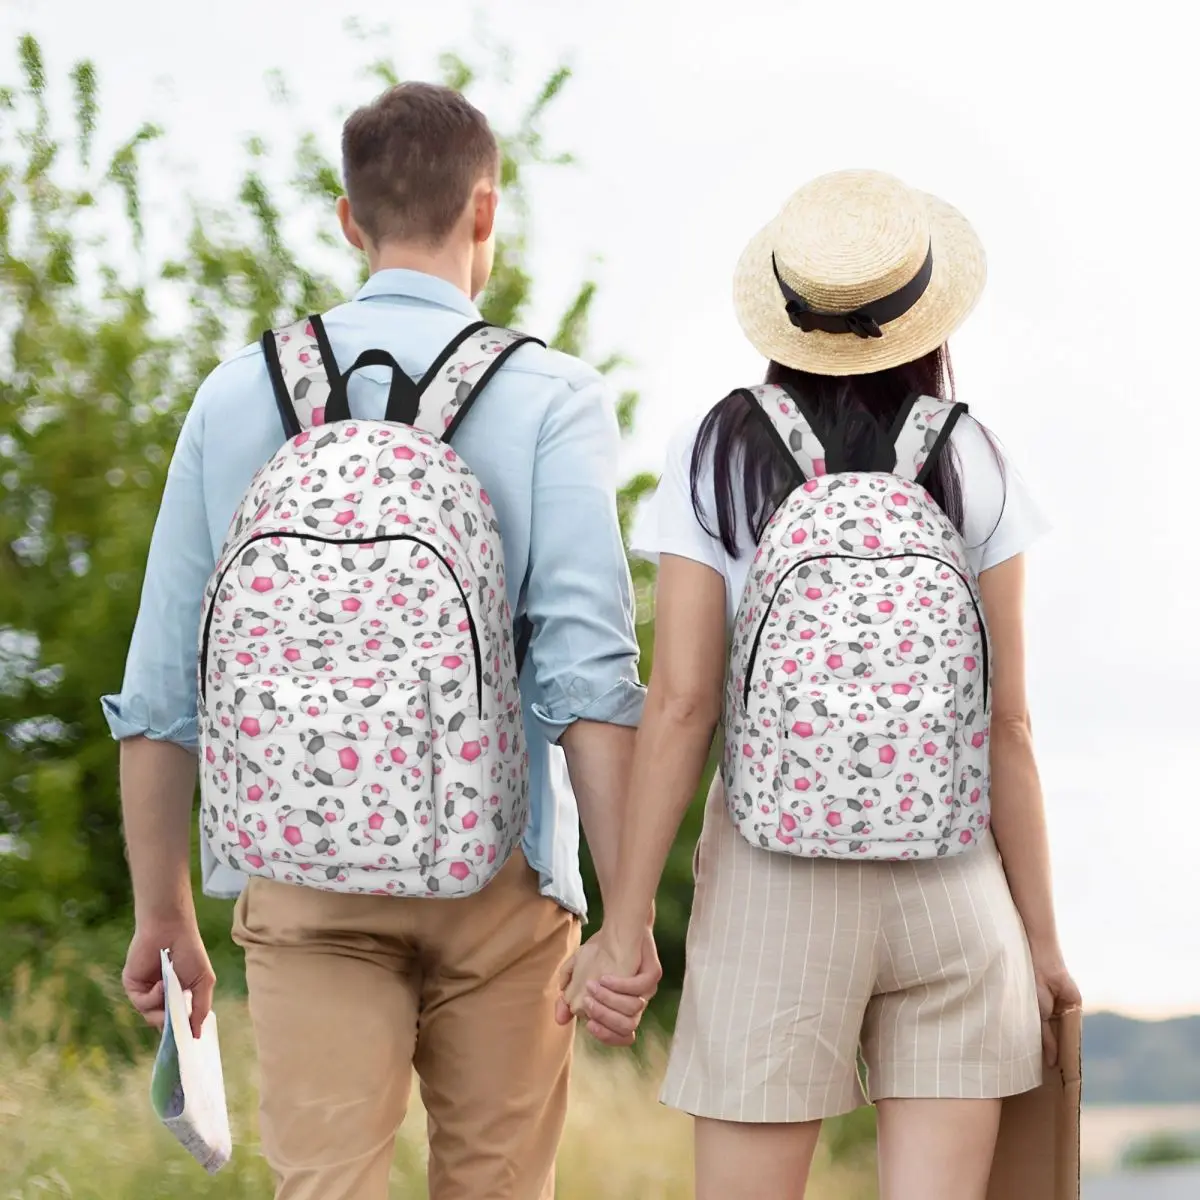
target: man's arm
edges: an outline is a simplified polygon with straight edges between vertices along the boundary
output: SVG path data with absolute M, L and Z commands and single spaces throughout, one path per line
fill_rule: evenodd
M 134 1007 L 156 1028 L 163 1027 L 164 1005 L 160 951 L 171 949 L 173 966 L 183 988 L 192 992 L 192 1028 L 196 1036 L 211 1006 L 215 976 L 199 933 L 190 881 L 190 853 L 192 803 L 198 765 L 194 753 L 174 743 L 138 736 L 121 742 L 121 785 L 123 820 L 134 893 L 135 928 L 123 973 L 123 985 Z
M 633 617 L 632 587 L 616 509 L 620 439 L 614 404 L 606 386 L 599 378 L 578 389 L 564 389 L 551 405 L 542 426 L 535 463 L 527 611 L 535 632 L 529 648 L 540 700 L 531 707 L 546 736 L 563 747 L 584 830 L 606 907 L 611 900 L 636 725 L 640 718 L 644 696 L 637 674 L 638 650 Z M 618 1000 L 630 1010 L 613 1014 L 602 1008 L 590 1014 L 589 1031 L 611 1045 L 629 1044 L 628 1017 L 639 1015 L 662 975 L 651 935 L 653 906 L 647 912 L 643 957 L 635 986 L 640 994 Z M 559 1021 L 572 1020 L 569 1010 L 560 1005 Z
M 214 974 L 200 939 L 190 884 L 190 854 L 193 802 L 196 780 L 196 640 L 205 586 L 214 564 L 205 508 L 200 461 L 203 387 L 181 432 L 170 467 L 150 549 L 139 609 L 121 694 L 102 701 L 112 732 L 121 742 L 121 786 L 123 821 L 134 894 L 135 928 L 122 980 L 130 999 L 151 1024 L 161 1028 L 164 1014 L 159 951 L 169 948 L 181 985 L 193 993 L 192 1027 L 197 1031 L 211 1005 Z
M 527 615 L 534 627 L 529 651 L 539 697 L 531 709 L 548 739 L 563 746 L 582 821 L 605 900 L 615 866 L 620 817 L 635 728 L 640 718 L 644 694 L 637 675 L 638 649 L 633 620 L 632 587 L 616 509 L 620 436 L 611 395 L 599 377 L 576 389 L 565 386 L 551 403 L 540 433 L 534 470 L 530 553 L 526 592 Z
M 635 738 L 634 728 L 580 719 L 566 729 L 561 739 L 583 827 L 606 909 L 613 894 L 624 806 Z
M 190 856 L 192 805 L 197 773 L 197 758 L 191 751 L 176 744 L 140 736 L 120 742 L 120 776 L 123 824 L 134 895 L 135 922 L 140 925 L 158 925 L 195 915 L 190 876 Z

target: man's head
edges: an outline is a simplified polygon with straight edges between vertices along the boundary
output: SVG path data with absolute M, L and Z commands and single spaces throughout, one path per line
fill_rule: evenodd
M 339 214 L 347 239 L 367 253 L 373 267 L 392 258 L 449 261 L 460 264 L 471 295 L 481 292 L 491 272 L 499 164 L 498 146 L 485 117 L 455 90 L 425 83 L 406 83 L 392 88 L 351 115 L 344 126 L 342 144 L 346 197 L 339 201 Z

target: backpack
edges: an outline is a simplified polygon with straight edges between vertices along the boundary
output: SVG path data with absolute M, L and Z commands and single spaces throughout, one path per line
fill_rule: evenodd
M 973 846 L 988 827 L 989 644 L 978 589 L 961 535 L 923 487 L 965 406 L 915 396 L 906 402 L 872 470 L 850 470 L 801 398 L 786 388 L 764 385 L 741 392 L 794 467 L 794 487 L 764 528 L 736 614 L 724 711 L 723 777 L 729 811 L 741 834 L 754 846 L 791 855 L 876 860 L 928 859 L 957 854 Z
M 341 375 L 319 316 L 263 335 L 262 346 L 287 442 L 253 478 L 233 521 L 205 594 L 199 655 L 202 830 L 218 858 L 243 873 L 339 892 L 446 897 L 476 893 L 499 871 L 524 831 L 528 807 L 527 757 L 517 681 L 520 655 L 508 602 L 499 528 L 487 493 L 452 447 L 453 437 L 492 376 L 518 347 L 533 339 L 479 322 L 462 331 L 417 385 L 384 350 L 368 350 Z M 359 421 L 350 415 L 346 385 L 353 372 L 367 365 L 386 365 L 393 371 L 384 421 Z

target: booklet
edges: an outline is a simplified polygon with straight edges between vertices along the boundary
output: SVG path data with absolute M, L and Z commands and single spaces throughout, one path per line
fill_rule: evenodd
M 157 1115 L 188 1152 L 210 1173 L 217 1173 L 229 1160 L 233 1150 L 222 1072 L 215 1013 L 210 1011 L 203 1023 L 199 1038 L 193 1037 L 190 1026 L 191 993 L 185 993 L 175 974 L 168 949 L 161 952 L 164 993 L 165 1023 L 151 1082 L 151 1103 Z

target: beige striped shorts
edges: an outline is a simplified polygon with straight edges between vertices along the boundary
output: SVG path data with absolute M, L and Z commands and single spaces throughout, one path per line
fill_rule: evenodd
M 794 858 L 753 847 L 737 832 L 726 811 L 719 779 L 710 792 L 696 858 L 696 889 L 687 943 L 687 968 L 676 1030 L 661 1100 L 696 1116 L 740 1122 L 797 1122 L 831 1117 L 883 1098 L 995 1098 L 1021 1093 L 1040 1085 L 1042 1072 L 1040 1023 L 1030 954 L 994 842 L 989 835 L 973 850 L 946 860 L 896 863 Z

